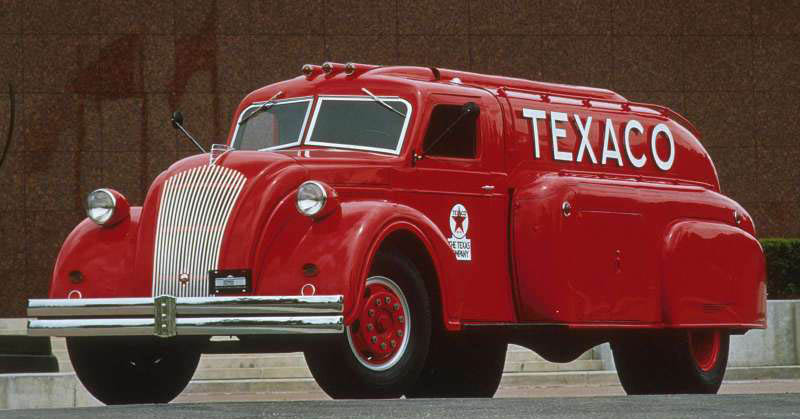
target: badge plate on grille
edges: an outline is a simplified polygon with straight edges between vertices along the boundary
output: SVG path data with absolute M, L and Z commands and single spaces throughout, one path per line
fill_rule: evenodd
M 247 293 L 252 290 L 251 281 L 251 273 L 249 269 L 242 269 L 238 270 L 213 270 L 209 271 L 209 290 L 211 295 L 228 294 L 238 294 Z

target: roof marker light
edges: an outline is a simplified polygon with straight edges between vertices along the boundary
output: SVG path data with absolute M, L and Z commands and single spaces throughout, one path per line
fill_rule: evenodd
M 306 64 L 304 65 L 303 65 L 301 70 L 302 70 L 303 75 L 309 80 L 313 78 L 322 73 L 322 68 L 319 66 L 310 64 Z
M 329 61 L 322 64 L 322 70 L 325 74 L 326 77 L 331 77 L 335 75 L 344 71 L 345 69 L 345 65 L 341 63 L 331 62 Z
M 356 72 L 356 67 L 355 63 L 351 62 L 349 62 L 345 64 L 345 71 L 344 69 L 345 74 L 350 75 L 351 75 Z

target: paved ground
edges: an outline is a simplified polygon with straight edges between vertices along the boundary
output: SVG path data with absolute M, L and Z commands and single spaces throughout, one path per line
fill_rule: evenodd
M 507 387 L 501 386 L 495 397 L 500 398 L 523 398 L 619 396 L 625 395 L 624 391 L 618 383 L 613 385 L 555 385 L 551 386 Z M 209 393 L 182 394 L 177 398 L 176 403 L 242 402 L 259 401 L 290 401 L 331 400 L 321 389 L 315 391 L 295 392 L 250 393 L 231 394 Z M 755 381 L 724 381 L 719 394 L 735 394 L 796 393 L 800 399 L 800 380 L 759 380 Z
M 414 418 L 509 418 L 528 417 L 551 418 L 611 418 L 615 419 L 664 418 L 759 418 L 800 417 L 800 398 L 795 394 L 758 394 L 760 395 L 666 396 L 550 398 L 447 399 L 409 400 L 319 401 L 260 402 L 201 404 L 142 405 L 138 406 L 87 408 L 64 410 L 8 411 L 0 412 L 2 418 L 90 418 L 94 419 L 113 418 L 135 418 L 184 419 L 223 418 L 227 419 L 308 417 L 339 418 L 403 417 Z
M 280 418 L 301 417 L 344 418 L 393 417 L 426 418 L 501 418 L 524 417 L 557 418 L 611 418 L 615 419 L 642 418 L 732 418 L 769 418 L 800 417 L 800 381 L 776 381 L 728 382 L 723 387 L 719 396 L 622 396 L 620 386 L 564 386 L 504 389 L 495 399 L 382 400 L 346 401 L 315 400 L 325 395 L 305 394 L 306 400 L 253 402 L 254 396 L 228 398 L 228 402 L 212 403 L 204 402 L 112 407 L 100 407 L 73 409 L 0 410 L 0 419 L 11 418 L 25 419 L 29 418 L 100 419 L 111 418 L 208 419 Z M 287 399 L 297 398 L 299 394 L 287 395 Z

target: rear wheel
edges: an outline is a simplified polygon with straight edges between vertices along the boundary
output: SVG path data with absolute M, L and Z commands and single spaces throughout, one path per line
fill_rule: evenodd
M 148 338 L 140 338 L 132 339 L 71 337 L 67 339 L 67 346 L 71 362 L 79 379 L 90 393 L 100 401 L 109 405 L 124 404 L 167 403 L 176 397 L 188 384 L 199 363 L 200 353 L 197 349 L 198 345 L 168 341 L 163 342 Z
M 507 347 L 507 342 L 479 337 L 440 334 L 432 340 L 431 350 L 420 378 L 406 394 L 408 398 L 481 397 L 492 398 L 499 386 L 505 363 Z
M 612 349 L 618 374 L 623 387 L 628 394 L 673 394 L 677 393 L 716 394 L 721 384 L 727 365 L 729 345 L 729 334 L 726 330 L 712 329 L 698 329 L 660 336 L 640 336 L 625 338 L 612 342 Z
M 418 377 L 428 352 L 431 329 L 431 312 L 429 298 L 420 274 L 412 263 L 403 257 L 379 251 L 365 287 L 358 318 L 348 327 L 339 341 L 331 347 L 312 348 L 305 351 L 305 357 L 310 370 L 320 387 L 332 398 L 399 398 Z

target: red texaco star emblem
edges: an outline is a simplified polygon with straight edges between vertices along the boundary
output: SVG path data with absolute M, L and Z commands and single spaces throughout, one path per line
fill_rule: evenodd
M 460 211 L 453 215 L 452 216 L 453 220 L 454 220 L 456 225 L 455 229 L 458 230 L 464 231 L 463 224 L 463 223 L 466 218 Z

